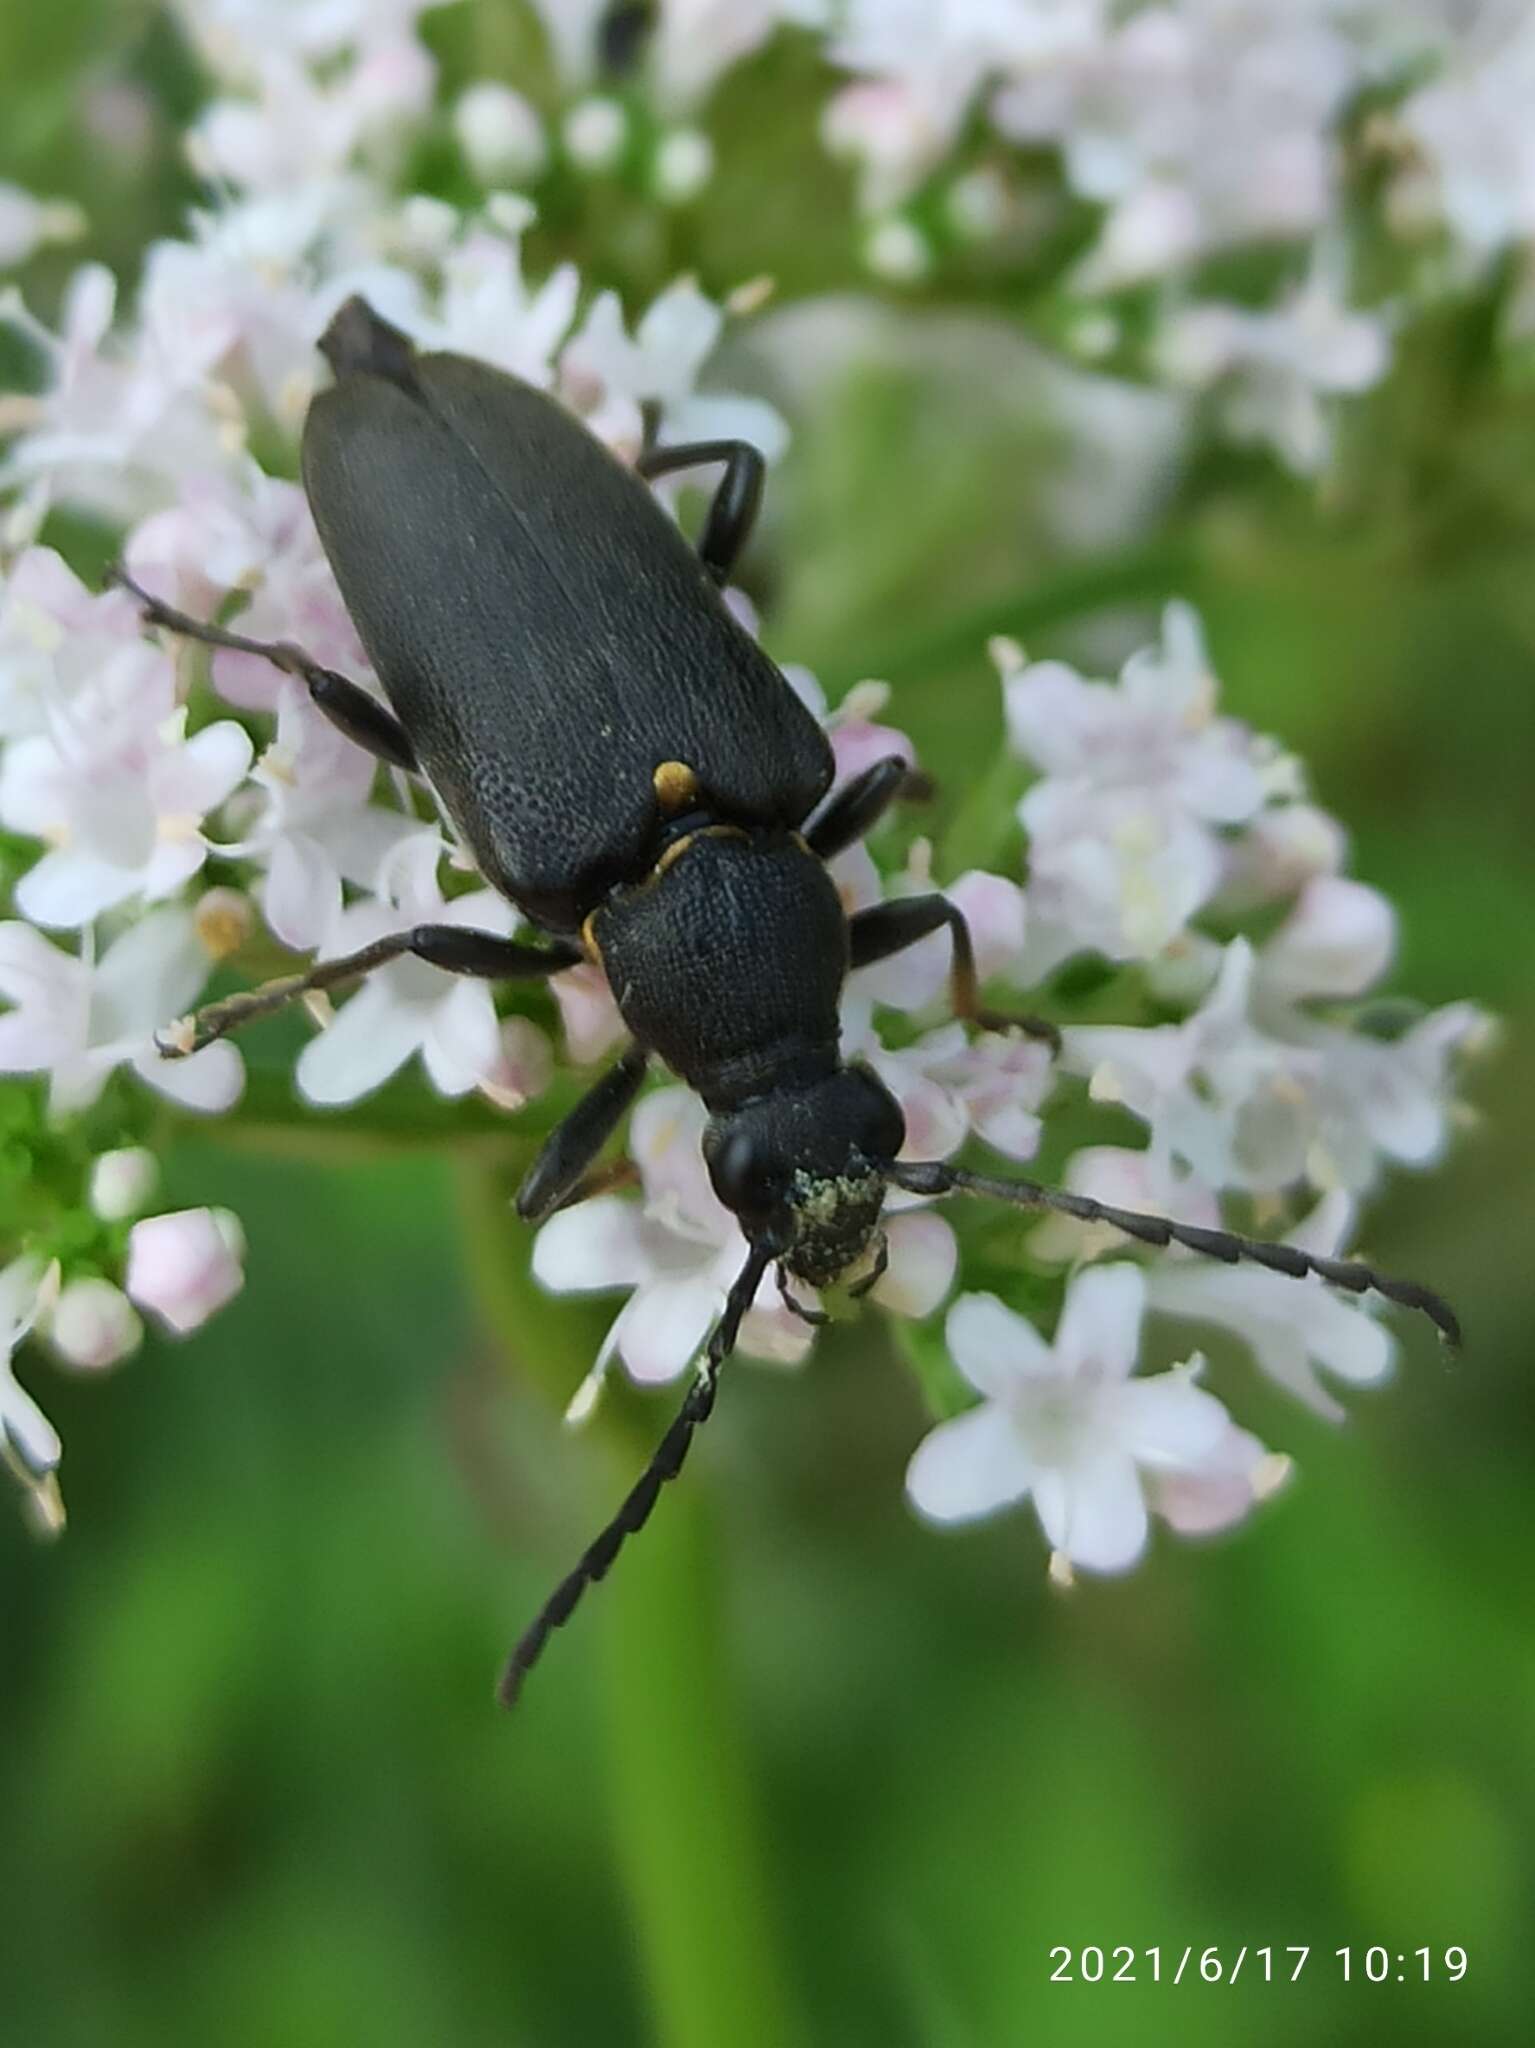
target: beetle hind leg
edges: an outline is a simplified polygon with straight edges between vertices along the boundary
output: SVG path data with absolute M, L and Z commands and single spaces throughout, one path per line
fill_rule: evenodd
M 109 570 L 106 581 L 120 586 L 139 601 L 145 622 L 212 648 L 252 654 L 268 660 L 280 670 L 303 681 L 316 708 L 348 738 L 387 765 L 413 772 L 419 768 L 414 748 L 395 715 L 358 684 L 318 663 L 294 643 L 261 641 L 191 617 L 148 592 L 119 565 Z
M 209 1004 L 156 1035 L 156 1047 L 164 1058 L 185 1057 L 304 996 L 321 993 L 364 976 L 407 953 L 448 972 L 489 980 L 545 978 L 579 962 L 584 957 L 577 948 L 561 942 L 546 948 L 532 947 L 495 934 L 447 924 L 426 924 L 391 934 L 349 955 L 315 963 L 307 970 L 283 976 Z

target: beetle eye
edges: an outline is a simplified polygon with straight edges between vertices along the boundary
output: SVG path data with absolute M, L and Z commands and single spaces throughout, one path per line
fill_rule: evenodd
M 735 1213 L 760 1212 L 772 1206 L 780 1192 L 770 1159 L 750 1132 L 738 1129 L 726 1134 L 708 1161 L 712 1183 L 721 1201 Z

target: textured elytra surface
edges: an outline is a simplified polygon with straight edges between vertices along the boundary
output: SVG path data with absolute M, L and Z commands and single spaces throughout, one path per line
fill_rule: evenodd
M 416 358 L 413 389 L 355 370 L 312 404 L 304 434 L 304 482 L 323 542 L 368 654 L 426 769 L 488 878 L 546 927 L 570 932 L 611 886 L 645 872 L 661 818 L 652 776 L 663 761 L 685 762 L 697 773 L 701 803 L 718 816 L 748 824 L 799 824 L 831 782 L 831 759 L 823 734 L 769 660 L 730 615 L 690 545 L 644 485 L 555 401 L 508 375 L 451 354 Z
M 822 863 L 795 840 L 703 831 L 651 882 L 617 895 L 596 915 L 595 928 L 610 986 L 633 1033 L 715 1106 L 754 1094 L 771 1081 L 825 1074 L 837 1063 L 838 997 L 847 962 L 846 922 L 838 895 Z

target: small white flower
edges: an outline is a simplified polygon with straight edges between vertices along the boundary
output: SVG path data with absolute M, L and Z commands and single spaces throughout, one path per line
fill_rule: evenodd
M 983 1517 L 1031 1498 L 1051 1548 L 1072 1564 L 1103 1572 L 1124 1571 L 1142 1554 L 1148 1529 L 1143 1473 L 1197 1470 L 1212 1456 L 1230 1424 L 1225 1409 L 1182 1368 L 1145 1378 L 1133 1378 L 1144 1299 L 1141 1272 L 1127 1264 L 1092 1270 L 1073 1280 L 1053 1344 L 992 1295 L 965 1295 L 950 1312 L 946 1333 L 953 1361 L 983 1399 L 982 1405 L 936 1427 L 916 1450 L 908 1472 L 908 1492 L 919 1513 L 939 1523 Z
M 1146 1474 L 1148 1503 L 1178 1534 L 1194 1537 L 1215 1533 L 1243 1520 L 1256 1504 L 1272 1497 L 1288 1481 L 1293 1466 L 1286 1456 L 1269 1452 L 1258 1438 L 1232 1423 L 1200 1464 L 1183 1469 Z
M 1390 363 L 1390 324 L 1383 316 L 1347 307 L 1325 265 L 1318 262 L 1307 282 L 1271 308 L 1257 311 L 1234 305 L 1208 303 L 1189 308 L 1169 321 L 1159 342 L 1159 365 L 1172 381 L 1197 390 L 1220 384 L 1225 424 L 1234 439 L 1271 444 L 1292 469 L 1312 473 L 1324 464 L 1331 445 L 1326 400 L 1367 390 L 1379 381 Z
M 596 430 L 613 445 L 639 450 L 642 405 L 650 401 L 663 407 L 664 442 L 680 443 L 721 438 L 745 438 L 771 463 L 782 453 L 788 436 L 781 416 L 763 401 L 736 396 L 697 393 L 693 387 L 704 361 L 717 344 L 725 316 L 689 279 L 672 284 L 648 308 L 630 339 L 616 292 L 602 293 L 560 358 L 560 378 Z
M 167 906 L 126 929 L 97 963 L 65 953 L 23 922 L 0 923 L 0 994 L 15 1006 L 0 1017 L 0 1072 L 49 1074 L 52 1113 L 62 1115 L 89 1108 L 118 1064 L 129 1062 L 142 1081 L 184 1107 L 205 1112 L 225 1111 L 240 1095 L 244 1066 L 235 1047 L 220 1041 L 183 1060 L 163 1060 L 153 1043 L 156 1031 L 189 1009 L 207 979 L 209 963 L 187 910 Z
M 0 180 L 0 271 L 24 264 L 37 249 L 49 243 L 74 239 L 85 230 L 85 217 L 78 207 L 69 202 L 40 200 L 19 186 Z
M 299 1057 L 296 1077 L 300 1091 L 309 1101 L 326 1106 L 352 1101 L 381 1085 L 418 1053 L 435 1088 L 453 1097 L 495 1079 L 504 1055 L 491 989 L 485 981 L 455 975 L 408 956 L 375 970 Z M 380 896 L 337 912 L 321 956 L 332 959 L 416 924 L 443 923 L 509 936 L 516 914 L 498 894 L 486 889 L 447 901 L 436 878 L 443 847 L 434 829 L 414 832 L 387 856 L 379 875 Z
M 557 1214 L 541 1227 L 534 1248 L 534 1271 L 541 1284 L 555 1292 L 632 1289 L 631 1297 L 615 1321 L 579 1403 L 588 1408 L 607 1365 L 615 1354 L 635 1380 L 647 1384 L 673 1380 L 689 1366 L 746 1258 L 747 1246 L 735 1219 L 714 1195 L 698 1144 L 708 1114 L 690 1090 L 670 1087 L 645 1096 L 632 1114 L 629 1145 L 645 1186 L 643 1205 L 615 1196 L 600 1196 Z M 894 1313 L 918 1317 L 932 1313 L 951 1286 L 957 1258 L 953 1235 L 944 1219 L 929 1212 L 908 1211 L 888 1218 L 889 1263 L 871 1298 Z M 802 1361 L 812 1342 L 811 1330 L 785 1307 L 770 1271 L 742 1324 L 739 1348 L 748 1356 L 791 1365 Z
M 1088 682 L 1063 662 L 1041 662 L 1007 672 L 1002 683 L 1013 748 L 1045 772 L 1018 806 L 1030 839 L 1030 907 L 1041 928 L 1031 939 L 1031 968 L 1038 974 L 1071 952 L 1089 946 L 1113 958 L 1149 958 L 1162 950 L 1217 888 L 1224 865 L 1218 830 L 1250 821 L 1265 802 L 1264 751 L 1244 726 L 1215 714 L 1216 690 L 1196 616 L 1185 604 L 1168 606 L 1161 646 L 1131 656 L 1117 685 Z
M 229 1211 L 200 1208 L 153 1216 L 134 1224 L 129 1234 L 125 1288 L 130 1299 L 179 1336 L 195 1330 L 239 1292 L 244 1283 L 243 1263 L 244 1237 L 237 1218 Z
M 109 1369 L 137 1350 L 142 1342 L 142 1324 L 123 1292 L 109 1281 L 95 1277 L 80 1277 L 63 1288 L 45 1324 L 50 1345 L 65 1363 L 85 1373 Z
M 125 646 L 107 662 L 100 677 L 53 710 L 49 732 L 11 742 L 0 768 L 0 821 L 12 830 L 46 841 L 50 848 L 14 889 L 16 907 L 39 925 L 66 929 L 82 927 L 107 910 L 131 901 L 156 902 L 176 892 L 203 866 L 209 847 L 203 822 L 237 787 L 251 764 L 251 741 L 234 721 L 220 721 L 187 738 L 167 659 L 145 644 Z

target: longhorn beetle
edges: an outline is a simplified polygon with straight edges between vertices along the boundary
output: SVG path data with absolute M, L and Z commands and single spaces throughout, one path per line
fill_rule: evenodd
M 500 1688 L 509 1706 L 548 1639 L 647 1519 L 714 1405 L 719 1370 L 770 1267 L 791 1306 L 791 1281 L 871 1287 L 884 1265 L 881 1208 L 889 1186 L 932 1198 L 958 1191 L 1110 1225 L 1133 1238 L 1379 1294 L 1426 1314 L 1453 1343 L 1457 1321 L 1433 1292 L 1357 1263 L 1106 1205 L 1033 1182 L 898 1158 L 906 1132 L 898 1104 L 870 1070 L 839 1058 L 838 996 L 847 973 L 948 929 L 954 1011 L 983 1028 L 1051 1028 L 983 1011 L 965 917 L 939 892 L 845 914 L 825 862 L 861 837 L 902 788 L 904 763 L 884 758 L 829 796 L 834 766 L 825 735 L 719 594 L 751 528 L 764 479 L 761 455 L 740 440 L 647 448 L 631 470 L 550 396 L 482 363 L 449 353 L 417 354 L 408 338 L 354 296 L 320 340 L 336 381 L 311 404 L 303 430 L 302 478 L 324 548 L 391 708 L 289 643 L 265 643 L 186 617 L 115 571 L 154 626 L 266 658 L 304 683 L 317 707 L 345 734 L 391 767 L 426 776 L 487 880 L 547 936 L 541 945 L 430 923 L 209 1006 L 161 1036 L 166 1055 L 185 1054 L 306 992 L 332 988 L 406 953 L 453 973 L 499 980 L 547 977 L 586 959 L 604 968 L 631 1042 L 546 1142 L 515 1197 L 519 1214 L 536 1223 L 603 1182 L 597 1156 L 636 1097 L 653 1055 L 699 1092 L 710 1113 L 702 1145 L 714 1191 L 739 1220 L 748 1247 L 680 1410 L 630 1494 L 514 1646 Z M 724 467 L 695 551 L 645 480 L 713 463 Z

